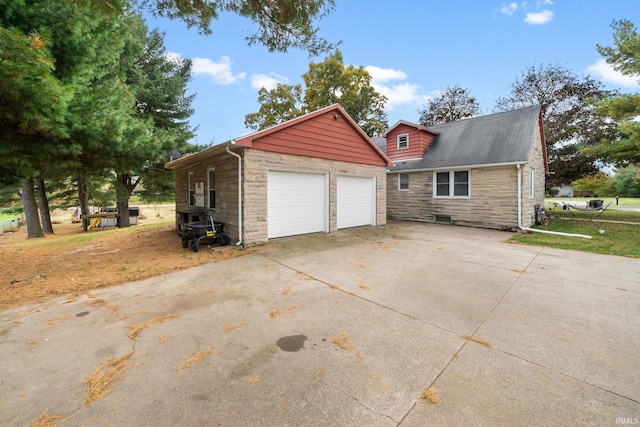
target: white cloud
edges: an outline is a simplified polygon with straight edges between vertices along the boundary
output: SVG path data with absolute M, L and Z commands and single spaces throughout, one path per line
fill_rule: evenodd
M 432 98 L 428 95 L 420 93 L 420 85 L 409 83 L 404 83 L 391 86 L 376 84 L 372 82 L 372 85 L 376 91 L 387 97 L 386 109 L 390 111 L 400 106 L 410 106 L 421 107 Z
M 193 74 L 201 74 L 208 75 L 212 79 L 214 83 L 222 85 L 227 85 L 235 83 L 243 79 L 247 74 L 243 72 L 235 74 L 231 71 L 232 61 L 228 56 L 222 56 L 219 62 L 215 62 L 207 58 L 202 58 L 196 57 L 192 59 L 193 66 L 192 67 Z
M 524 21 L 532 25 L 543 25 L 552 20 L 554 16 L 553 12 L 549 10 L 544 10 L 540 12 L 531 13 L 527 13 Z
M 389 68 L 385 69 L 374 66 L 366 66 L 365 69 L 371 76 L 373 82 L 377 83 L 381 83 L 386 82 L 392 80 L 403 80 L 407 78 L 407 75 L 403 71 L 391 69 Z
M 538 0 L 535 6 L 539 8 L 546 5 L 552 5 L 555 3 L 551 0 Z
M 404 71 L 387 68 L 381 68 L 369 65 L 364 68 L 371 75 L 372 79 L 371 84 L 376 91 L 387 97 L 386 110 L 390 111 L 400 106 L 419 107 L 423 105 L 426 101 L 430 99 L 429 95 L 421 94 L 419 85 L 405 82 L 390 83 L 390 82 L 406 80 L 408 76 Z
M 629 87 L 631 88 L 640 86 L 640 84 L 637 77 L 628 76 L 617 71 L 603 59 L 599 59 L 595 64 L 590 65 L 587 69 L 588 72 L 598 77 L 603 81 L 624 87 Z
M 275 89 L 278 84 L 285 84 L 288 82 L 288 78 L 284 76 L 279 75 L 275 73 L 269 73 L 269 75 L 263 74 L 255 74 L 251 76 L 251 85 L 254 89 L 259 90 L 262 88 L 269 90 Z
M 514 2 L 503 6 L 500 10 L 500 12 L 506 15 L 512 16 L 514 12 L 518 9 L 518 4 Z

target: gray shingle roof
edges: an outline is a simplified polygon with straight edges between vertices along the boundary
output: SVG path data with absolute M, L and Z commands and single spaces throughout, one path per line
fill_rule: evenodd
M 394 161 L 395 166 L 391 170 L 403 170 L 432 169 L 465 166 L 526 162 L 535 134 L 540 112 L 540 105 L 514 110 L 428 127 L 440 133 L 434 140 L 429 149 L 421 159 L 402 161 Z M 374 142 L 386 153 L 386 139 L 377 137 Z

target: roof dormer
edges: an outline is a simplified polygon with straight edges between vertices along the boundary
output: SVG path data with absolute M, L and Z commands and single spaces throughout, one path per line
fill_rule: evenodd
M 426 127 L 406 121 L 400 121 L 393 126 L 382 136 L 386 138 L 387 144 L 387 156 L 392 160 L 402 160 L 422 158 L 424 154 L 429 148 L 434 139 L 439 133 Z

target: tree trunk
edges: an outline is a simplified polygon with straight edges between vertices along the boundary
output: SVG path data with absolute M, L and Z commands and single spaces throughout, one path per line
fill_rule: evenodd
M 34 180 L 30 178 L 22 180 L 22 187 L 21 196 L 23 204 L 24 212 L 27 224 L 27 230 L 28 234 L 27 239 L 44 237 L 44 235 L 38 214 L 38 209 L 35 195 Z
M 46 193 L 45 183 L 43 179 L 38 179 L 37 183 L 38 197 L 38 206 L 40 214 L 41 222 L 44 233 L 48 233 L 53 234 L 54 232 L 51 220 L 49 205 Z
M 89 213 L 88 196 L 88 192 L 85 185 L 82 177 L 77 177 L 78 195 L 78 202 L 80 206 L 81 218 L 82 218 L 83 230 L 87 231 L 89 223 L 87 216 Z
M 129 210 L 129 182 L 130 178 L 128 174 L 119 174 L 118 172 L 116 183 L 116 209 L 118 216 L 118 227 L 130 227 Z

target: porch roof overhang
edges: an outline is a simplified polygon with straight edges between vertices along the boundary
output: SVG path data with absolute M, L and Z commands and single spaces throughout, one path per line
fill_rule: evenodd
M 234 145 L 234 141 L 228 141 L 226 142 L 208 147 L 201 151 L 193 153 L 188 153 L 177 159 L 167 163 L 163 166 L 167 169 L 175 170 L 179 167 L 187 165 L 194 162 L 198 161 L 204 157 L 212 156 L 226 153 L 226 147 Z

